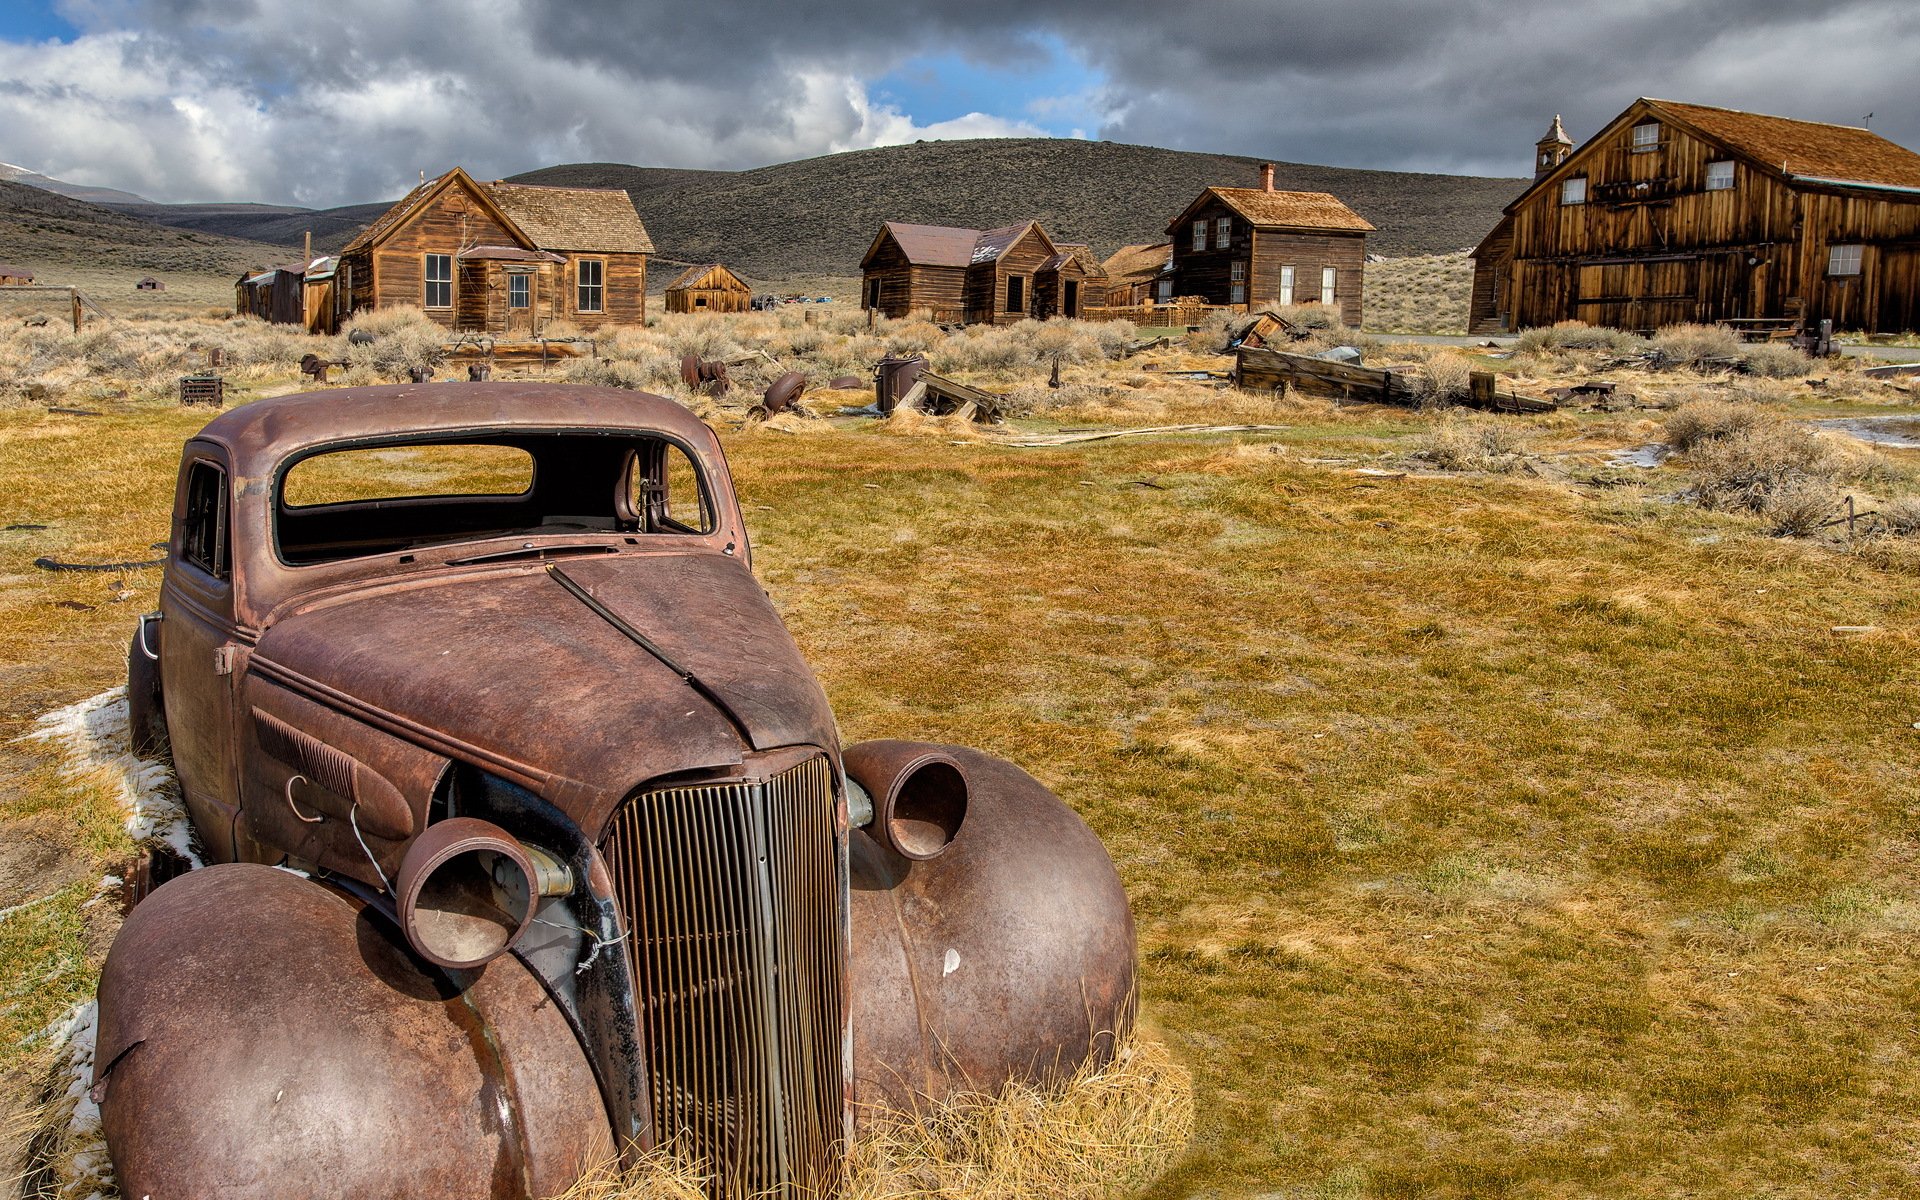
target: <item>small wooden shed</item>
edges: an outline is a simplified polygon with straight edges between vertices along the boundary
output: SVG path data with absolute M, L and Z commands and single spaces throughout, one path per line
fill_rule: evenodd
M 289 264 L 270 268 L 241 277 L 236 286 L 236 312 L 240 315 L 250 315 L 272 323 L 301 325 L 305 319 L 304 266 L 300 264 Z
M 31 271 L 0 263 L 0 286 L 25 286 L 32 285 L 35 277 Z
M 147 275 L 138 280 L 134 286 L 136 290 L 147 291 L 166 291 L 166 284 L 153 275 Z
M 665 294 L 666 311 L 673 313 L 727 313 L 749 311 L 752 299 L 752 289 L 723 263 L 712 263 L 690 267 L 668 284 Z

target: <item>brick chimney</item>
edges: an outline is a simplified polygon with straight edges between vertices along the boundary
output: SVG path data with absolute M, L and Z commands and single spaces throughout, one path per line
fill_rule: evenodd
M 1260 169 L 1260 190 L 1267 192 L 1274 192 L 1274 164 L 1265 162 Z

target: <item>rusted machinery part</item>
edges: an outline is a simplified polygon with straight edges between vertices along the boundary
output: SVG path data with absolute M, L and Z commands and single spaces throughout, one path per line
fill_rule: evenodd
M 828 386 L 834 390 L 854 390 L 863 387 L 863 382 L 859 377 L 850 375 L 842 375 L 831 380 Z
M 689 353 L 682 356 L 680 366 L 681 380 L 687 387 L 697 387 L 702 381 L 700 372 L 702 361 L 697 354 Z
M 101 981 L 94 1086 L 122 1195 L 214 1198 L 384 1196 L 545 1197 L 565 1190 L 586 1163 L 607 1158 L 613 1142 L 595 1079 L 575 1035 L 543 988 L 515 957 L 503 957 L 479 972 L 439 972 L 410 955 L 387 917 L 328 887 L 270 867 L 232 863 L 191 873 L 161 886 L 129 915 L 108 955 Z
M 490 822 L 470 817 L 458 817 L 434 823 L 410 843 L 395 881 L 394 896 L 399 923 L 413 949 L 436 966 L 459 969 L 478 968 L 510 949 L 531 924 L 537 900 L 534 866 L 526 850 L 511 835 Z
M 690 353 L 683 356 L 681 363 L 681 380 L 689 388 L 704 388 L 712 395 L 721 395 L 730 389 L 731 385 L 727 364 L 723 362 L 702 360 L 698 355 Z
M 924 356 L 884 357 L 875 367 L 875 406 L 883 414 L 890 414 L 904 395 L 911 389 L 925 371 L 928 363 Z
M 144 759 L 157 759 L 164 754 L 166 745 L 164 709 L 162 703 L 159 664 L 160 621 L 157 613 L 144 616 L 130 641 L 128 653 L 128 697 L 130 746 L 135 756 Z
M 851 948 L 848 983 L 854 1033 L 855 1120 L 867 1121 L 966 1089 L 994 1089 L 1009 1081 L 1054 1079 L 1088 1062 L 1104 1063 L 1131 1023 L 1136 950 L 1133 923 L 1118 875 L 1098 838 L 1072 810 L 1023 770 L 985 754 L 957 746 L 921 746 L 953 757 L 971 783 L 968 818 L 946 855 L 920 863 L 895 855 L 861 830 L 852 834 Z
M 964 824 L 968 810 L 968 782 L 964 770 L 952 755 L 925 744 L 894 740 L 878 740 L 847 747 L 842 751 L 845 773 L 867 791 L 873 801 L 873 818 L 865 831 L 891 852 L 911 860 L 925 861 L 946 851 Z
M 787 372 L 773 381 L 764 392 L 761 407 L 768 416 L 795 408 L 806 389 L 807 378 L 803 372 Z

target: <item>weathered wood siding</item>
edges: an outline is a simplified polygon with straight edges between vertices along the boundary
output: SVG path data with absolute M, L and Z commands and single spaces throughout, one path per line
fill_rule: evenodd
M 1204 297 L 1209 304 L 1226 305 L 1230 303 L 1232 262 L 1250 263 L 1253 250 L 1253 227 L 1216 197 L 1210 197 L 1206 203 L 1195 209 L 1172 235 L 1172 260 L 1174 271 L 1174 295 Z M 1203 218 L 1207 226 L 1206 249 L 1193 249 L 1193 224 Z M 1228 217 L 1231 222 L 1230 239 L 1224 248 L 1217 243 L 1220 217 Z
M 940 320 L 956 321 L 962 319 L 967 271 L 963 268 L 912 265 L 889 234 L 870 258 L 863 272 L 862 308 L 876 308 L 886 317 L 903 318 L 917 310 L 929 310 Z M 876 304 L 874 289 L 876 282 L 879 290 Z
M 518 239 L 488 213 L 484 201 L 461 184 L 451 185 L 390 232 L 374 247 L 370 292 L 373 307 L 412 306 L 422 308 L 429 318 L 450 328 L 485 328 L 470 324 L 466 313 L 486 307 L 478 298 L 469 297 L 463 306 L 461 293 L 465 280 L 461 266 L 456 265 L 453 304 L 449 308 L 425 308 L 425 255 L 429 253 L 456 254 L 463 248 L 478 245 L 518 244 Z
M 714 313 L 745 312 L 751 308 L 752 291 L 723 268 L 714 267 L 682 286 L 668 288 L 664 294 L 665 310 L 672 313 Z
M 1011 324 L 1034 316 L 1034 283 L 1040 267 L 1056 252 L 1037 225 L 1027 230 L 994 261 L 972 266 L 966 273 L 966 323 Z M 1020 302 L 1014 309 L 1007 306 L 1007 281 L 1016 276 L 1022 279 Z
M 1364 234 L 1325 234 L 1259 229 L 1253 235 L 1248 301 L 1250 307 L 1276 306 L 1283 303 L 1282 288 L 1285 267 L 1294 267 L 1292 304 L 1321 303 L 1324 271 L 1327 267 L 1335 270 L 1333 304 L 1346 326 L 1361 326 L 1365 246 Z
M 1837 328 L 1887 332 L 1915 328 L 1920 280 L 1920 197 L 1789 182 L 1714 141 L 1665 121 L 1656 148 L 1635 153 L 1631 130 L 1656 115 L 1631 109 L 1613 128 L 1572 156 L 1511 214 L 1511 244 L 1490 247 L 1477 265 L 1470 327 L 1479 329 L 1508 311 L 1511 330 L 1571 319 L 1632 329 L 1650 329 L 1666 324 L 1748 318 L 1832 319 Z M 1829 250 L 1838 243 L 1862 245 L 1861 274 L 1829 276 Z M 1708 163 L 1732 161 L 1733 187 L 1707 190 Z M 1569 177 L 1586 179 L 1586 203 L 1562 203 L 1563 184 Z
M 563 293 L 555 306 L 560 317 L 588 331 L 619 324 L 644 324 L 645 316 L 647 255 L 641 254 L 607 254 L 554 250 L 567 258 L 567 262 L 561 269 Z M 586 258 L 603 261 L 603 311 L 597 313 L 581 310 L 579 306 L 578 263 Z

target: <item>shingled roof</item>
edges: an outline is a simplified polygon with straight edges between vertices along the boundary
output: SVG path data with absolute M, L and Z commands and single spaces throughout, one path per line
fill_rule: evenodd
M 1187 213 L 1211 196 L 1217 198 L 1256 227 L 1319 229 L 1366 233 L 1376 228 L 1333 195 L 1319 192 L 1270 191 L 1259 188 L 1210 187 L 1168 226 L 1168 232 L 1173 233 L 1185 221 Z
M 1105 261 L 1104 266 L 1111 281 L 1129 283 L 1146 282 L 1158 276 L 1170 263 L 1172 247 L 1168 242 L 1149 244 L 1124 245 Z
M 477 183 L 458 167 L 439 177 L 423 182 L 347 244 L 343 254 L 375 245 L 445 187 L 462 182 L 498 210 L 511 226 L 538 249 L 598 253 L 653 253 L 654 247 L 628 195 L 620 189 L 567 188 L 495 182 Z
M 651 253 L 655 248 L 625 190 L 536 186 L 497 181 L 483 187 L 502 210 L 540 249 L 620 253 Z
M 0 263 L 0 278 L 21 279 L 31 282 L 35 277 L 31 271 Z
M 1644 99 L 1645 105 L 1785 175 L 1807 181 L 1920 189 L 1920 155 L 1864 128 L 1820 123 L 1665 100 Z
M 893 239 L 912 265 L 962 268 L 995 260 L 1023 236 L 1037 222 L 1029 220 L 984 231 L 969 228 L 923 225 L 894 221 L 885 222 L 883 228 Z

